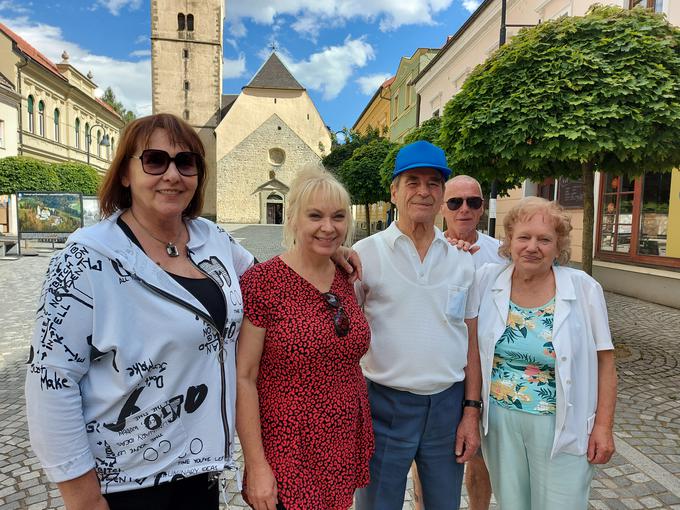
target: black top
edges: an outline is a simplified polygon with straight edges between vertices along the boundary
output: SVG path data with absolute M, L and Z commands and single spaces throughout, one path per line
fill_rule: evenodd
M 209 277 L 196 279 L 173 274 L 165 271 L 170 276 L 195 297 L 206 309 L 215 323 L 220 329 L 220 334 L 224 328 L 226 317 L 226 305 L 222 291 L 216 282 Z M 117 224 L 129 238 L 133 242 L 143 251 L 144 250 L 136 236 L 122 218 L 118 216 Z

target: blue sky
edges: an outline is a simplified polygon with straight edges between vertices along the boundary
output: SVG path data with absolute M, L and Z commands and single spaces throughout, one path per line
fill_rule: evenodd
M 226 0 L 227 16 L 225 20 L 223 93 L 236 93 L 250 80 L 270 51 L 268 47 L 273 43 L 297 79 L 308 89 L 324 120 L 334 131 L 351 126 L 383 80 L 396 72 L 401 56 L 410 56 L 417 47 L 442 47 L 448 35 L 453 34 L 479 4 L 478 0 Z M 141 115 L 151 112 L 150 53 L 150 2 L 146 0 L 0 0 L 0 20 L 55 62 L 60 62 L 63 50 L 68 51 L 71 63 L 84 73 L 93 72 L 95 81 L 102 89 L 110 85 L 127 107 Z

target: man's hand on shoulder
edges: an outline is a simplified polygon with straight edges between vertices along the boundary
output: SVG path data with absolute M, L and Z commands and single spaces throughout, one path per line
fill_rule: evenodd
M 455 247 L 460 250 L 467 252 L 474 255 L 480 248 L 478 245 L 469 243 L 469 242 L 451 237 L 449 235 L 446 231 L 444 235 L 451 245 Z

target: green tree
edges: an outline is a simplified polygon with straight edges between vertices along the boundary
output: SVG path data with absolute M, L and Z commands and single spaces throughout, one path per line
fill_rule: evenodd
M 127 124 L 133 120 L 135 120 L 136 116 L 131 110 L 127 110 L 124 106 L 122 102 L 118 100 L 113 91 L 111 87 L 107 87 L 102 95 L 101 100 L 110 105 L 122 118 L 125 124 Z
M 371 235 L 370 218 L 370 204 L 382 201 L 389 201 L 389 195 L 381 183 L 380 166 L 384 160 L 393 144 L 386 139 L 377 137 L 366 144 L 361 146 L 354 150 L 350 158 L 343 162 L 338 170 L 337 175 L 352 197 L 353 203 L 364 204 L 367 227 L 367 234 Z
M 83 163 L 76 162 L 55 163 L 51 166 L 55 172 L 59 180 L 59 191 L 67 192 L 80 193 L 84 195 L 96 195 L 101 179 L 98 173 L 94 168 Z
M 370 129 L 364 134 L 349 130 L 345 128 L 341 131 L 344 135 L 344 143 L 338 143 L 337 135 L 333 132 L 332 137 L 332 145 L 331 152 L 322 159 L 323 166 L 330 171 L 336 173 L 345 161 L 351 158 L 354 151 L 358 148 L 376 139 L 381 138 L 377 129 Z
M 565 17 L 523 30 L 470 75 L 460 92 L 447 103 L 443 115 L 440 141 L 458 172 L 482 174 L 487 181 L 497 176 L 502 182 L 519 184 L 526 178 L 539 181 L 549 176 L 575 178 L 582 177 L 584 186 L 583 269 L 592 273 L 593 187 L 595 171 L 634 175 L 644 172 L 665 172 L 680 164 L 680 30 L 670 25 L 663 16 L 644 9 L 624 10 L 616 7 L 594 6 L 585 17 Z
M 59 191 L 60 187 L 60 181 L 55 171 L 49 164 L 39 160 L 27 157 L 9 157 L 0 159 L 0 193 L 5 194 L 11 194 L 23 191 L 31 191 L 46 192 Z

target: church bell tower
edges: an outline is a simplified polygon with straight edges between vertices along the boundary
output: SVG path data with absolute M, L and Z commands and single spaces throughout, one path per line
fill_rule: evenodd
M 205 146 L 208 175 L 203 214 L 214 218 L 216 210 L 216 168 L 215 129 L 220 120 L 222 89 L 223 30 L 225 0 L 151 0 L 152 97 L 153 113 L 172 113 L 188 122 L 198 133 Z

